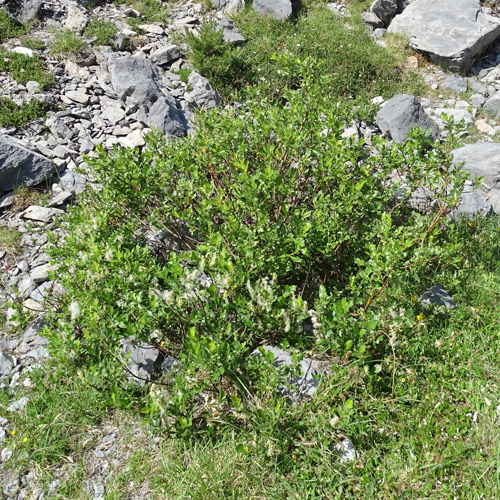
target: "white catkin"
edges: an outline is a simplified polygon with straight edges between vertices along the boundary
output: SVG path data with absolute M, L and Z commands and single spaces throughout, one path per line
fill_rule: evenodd
M 70 303 L 69 309 L 71 316 L 71 320 L 73 321 L 77 319 L 80 316 L 81 312 L 81 307 L 78 302 L 74 301 Z

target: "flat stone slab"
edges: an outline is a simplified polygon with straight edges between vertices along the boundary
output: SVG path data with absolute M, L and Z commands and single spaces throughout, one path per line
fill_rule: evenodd
M 291 1 L 287 0 L 253 0 L 253 9 L 257 12 L 263 14 L 269 15 L 277 19 L 281 20 L 285 20 L 289 18 L 292 14 L 292 5 Z
M 40 222 L 49 222 L 56 216 L 60 215 L 64 213 L 64 211 L 56 208 L 50 208 L 33 205 L 29 207 L 23 212 L 22 216 L 23 218 Z
M 477 59 L 500 34 L 500 19 L 484 13 L 480 6 L 479 0 L 415 0 L 399 15 L 394 18 L 388 28 L 389 33 L 403 34 L 408 36 L 411 47 L 427 55 L 430 60 L 454 72 L 467 73 Z

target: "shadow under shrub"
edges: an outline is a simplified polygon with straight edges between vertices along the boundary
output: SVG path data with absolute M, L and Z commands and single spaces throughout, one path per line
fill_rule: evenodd
M 158 135 L 150 135 L 145 151 L 115 150 L 92 161 L 101 189 L 86 192 L 79 206 L 72 209 L 66 219 L 67 237 L 51 250 L 66 292 L 54 327 L 47 333 L 53 354 L 75 365 L 84 364 L 106 371 L 106 377 L 119 376 L 121 365 L 116 361 L 122 337 L 151 343 L 163 352 L 180 358 L 180 369 L 171 379 L 172 389 L 148 409 L 173 415 L 177 431 L 183 432 L 194 424 L 193 406 L 199 394 L 210 394 L 216 402 L 195 417 L 203 420 L 217 406 L 217 418 L 236 406 L 244 412 L 251 388 L 259 392 L 255 371 L 248 370 L 247 355 L 258 345 L 283 343 L 333 359 L 347 355 L 354 359 L 369 360 L 375 343 L 390 343 L 390 328 L 409 328 L 404 319 L 395 319 L 377 304 L 391 291 L 391 280 L 424 267 L 436 259 L 443 262 L 460 253 L 460 245 L 443 244 L 441 221 L 458 201 L 465 177 L 461 170 L 450 170 L 452 141 L 429 150 L 428 137 L 416 130 L 407 144 L 389 146 L 381 139 L 374 152 L 341 136 L 344 124 L 337 118 L 337 110 L 312 80 L 307 61 L 301 69 L 305 88 L 286 92 L 287 107 L 276 106 L 257 95 L 249 99 L 243 108 L 200 114 L 197 133 L 182 141 L 167 142 Z M 401 186 L 400 178 L 407 184 L 406 197 L 416 188 L 427 187 L 436 199 L 436 211 L 425 216 L 409 210 L 404 201 L 395 202 L 395 193 Z M 162 259 L 148 247 L 147 231 L 162 232 L 165 248 Z M 168 243 L 182 241 L 184 251 L 169 251 Z M 116 372 L 109 373 L 109 364 L 116 363 Z

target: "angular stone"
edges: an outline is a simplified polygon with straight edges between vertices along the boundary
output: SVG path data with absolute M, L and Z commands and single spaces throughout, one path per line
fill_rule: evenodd
M 42 222 L 49 222 L 56 216 L 60 215 L 64 213 L 64 211 L 59 209 L 54 208 L 50 208 L 33 205 L 29 207 L 23 212 L 22 217 L 26 219 Z
M 482 107 L 485 103 L 486 99 L 483 95 L 478 93 L 471 96 L 470 101 L 470 103 L 473 107 L 478 108 Z
M 145 145 L 145 141 L 141 130 L 135 130 L 126 136 L 119 139 L 119 144 L 124 147 L 127 147 L 133 149 Z
M 493 213 L 494 209 L 490 199 L 490 196 L 481 189 L 480 188 L 474 189 L 470 186 L 466 186 L 462 194 L 460 202 L 457 208 L 449 215 L 454 219 L 458 219 L 462 217 L 470 218 L 477 215 L 484 217 L 486 217 Z
M 396 14 L 398 10 L 398 5 L 397 0 L 375 0 L 371 6 L 370 11 L 374 13 L 383 23 L 384 26 L 388 26 L 391 21 Z M 376 27 L 381 27 L 380 25 Z
M 35 94 L 39 92 L 40 92 L 40 85 L 38 82 L 34 81 L 28 81 L 26 84 L 26 88 L 30 94 Z
M 162 45 L 149 55 L 152 62 L 158 65 L 162 65 L 167 64 L 181 57 L 181 53 L 179 47 L 172 44 Z
M 102 111 L 101 117 L 109 122 L 114 125 L 121 121 L 126 115 L 125 111 L 121 107 L 109 105 L 105 107 L 103 113 Z
M 357 457 L 356 451 L 353 444 L 350 439 L 345 438 L 334 447 L 335 450 L 339 456 L 339 463 L 345 463 L 355 461 Z
M 64 111 L 61 113 L 57 113 L 49 117 L 46 121 L 47 126 L 55 137 L 59 139 L 72 139 L 76 133 L 75 129 L 68 126 L 70 124 L 71 120 Z
M 84 105 L 88 104 L 89 100 L 89 95 L 82 91 L 69 91 L 65 93 L 66 98 L 67 97 L 73 101 Z
M 438 285 L 434 285 L 428 289 L 422 294 L 418 300 L 419 303 L 426 306 L 433 306 L 439 309 L 443 309 L 448 310 L 454 309 L 458 307 L 456 303 L 453 299 L 442 287 Z
M 86 184 L 86 180 L 82 175 L 75 172 L 67 170 L 60 176 L 59 180 L 59 184 L 62 189 L 68 191 L 73 194 L 77 194 L 81 193 L 85 190 Z
M 431 130 L 430 136 L 431 140 L 436 140 L 438 136 L 437 126 L 433 121 L 425 112 L 415 96 L 404 94 L 398 94 L 389 100 L 377 114 L 376 119 L 376 123 L 384 135 L 389 134 L 395 142 L 400 143 L 405 142 L 411 129 L 415 127 L 419 127 L 424 131 Z
M 436 108 L 434 111 L 435 115 L 439 117 L 443 114 L 453 118 L 455 123 L 459 123 L 463 120 L 466 126 L 471 126 L 474 122 L 472 115 L 468 111 L 464 109 L 448 108 Z
M 369 11 L 362 13 L 362 20 L 364 24 L 372 28 L 373 29 L 384 28 L 384 24 L 380 18 L 373 12 Z
M 287 0 L 253 0 L 253 8 L 257 13 L 269 15 L 279 20 L 285 20 L 289 18 L 292 14 L 293 9 L 291 1 Z
M 273 365 L 282 376 L 286 385 L 281 385 L 280 390 L 283 396 L 293 401 L 301 400 L 312 397 L 316 392 L 319 385 L 319 380 L 314 377 L 318 373 L 317 368 L 318 364 L 313 360 L 305 358 L 300 361 L 298 366 L 300 373 L 290 375 L 286 370 L 294 364 L 292 356 L 289 352 L 272 346 L 264 345 L 252 352 L 250 356 L 262 357 L 261 348 L 265 351 L 273 353 Z
M 139 24 L 138 27 L 143 30 L 147 32 L 148 34 L 163 35 L 164 33 L 164 27 L 159 24 L 150 23 L 146 23 L 144 24 Z
M 18 0 L 9 2 L 6 6 L 9 13 L 14 19 L 20 23 L 25 24 L 32 20 L 37 16 L 42 4 L 42 0 Z
M 55 166 L 50 160 L 43 156 L 33 152 L 15 143 L 6 136 L 0 136 L 0 192 L 12 190 L 19 185 L 34 186 L 48 180 L 55 171 Z
M 188 85 L 193 89 L 185 95 L 186 100 L 193 102 L 198 107 L 202 109 L 209 109 L 214 108 L 222 104 L 222 101 L 220 97 L 210 84 L 208 80 L 196 72 L 192 72 L 189 76 L 188 81 Z
M 46 282 L 49 278 L 49 271 L 53 270 L 53 267 L 49 264 L 45 264 L 34 268 L 31 271 L 30 276 L 33 282 L 37 285 Z
M 81 33 L 87 25 L 89 21 L 89 18 L 86 12 L 75 4 L 69 4 L 67 7 L 67 15 L 64 26 L 65 28 Z
M 224 40 L 225 42 L 233 44 L 240 44 L 246 42 L 246 40 L 232 21 L 226 17 L 222 17 L 216 27 L 216 31 L 222 31 Z
M 408 36 L 411 47 L 427 55 L 434 62 L 454 72 L 467 73 L 477 59 L 500 34 L 500 19 L 486 14 L 482 11 L 479 0 L 417 0 L 406 7 L 404 11 L 393 19 L 388 29 L 388 33 L 395 33 L 404 34 Z
M 498 92 L 495 94 L 486 101 L 483 107 L 483 109 L 494 117 L 496 118 L 500 117 L 500 92 Z
M 500 188 L 500 143 L 478 142 L 478 143 L 467 145 L 452 152 L 454 157 L 453 164 L 455 167 L 464 162 L 463 169 L 469 171 L 473 180 L 479 177 L 483 177 L 486 184 L 493 188 Z
M 245 7 L 245 0 L 212 0 L 212 6 L 216 9 L 229 14 L 241 12 Z
M 175 99 L 163 92 L 160 86 L 161 78 L 159 69 L 149 61 L 139 57 L 125 56 L 113 60 L 110 64 L 110 73 L 112 85 L 120 99 L 133 109 L 137 110 L 137 118 L 149 126 L 159 128 L 163 133 L 177 137 L 182 137 L 186 135 L 187 125 L 176 105 Z
M 10 374 L 14 367 L 16 363 L 16 362 L 15 358 L 8 354 L 1 352 L 0 353 L 0 378 L 6 377 Z
M 451 90 L 458 93 L 462 93 L 467 91 L 468 85 L 466 79 L 458 75 L 449 75 L 444 81 L 441 86 L 444 90 L 445 89 Z
M 155 348 L 149 344 L 143 342 L 135 344 L 126 339 L 121 339 L 122 346 L 121 357 L 127 364 L 128 371 L 127 376 L 139 385 L 143 385 L 150 380 L 152 375 L 160 368 L 162 357 L 161 353 Z

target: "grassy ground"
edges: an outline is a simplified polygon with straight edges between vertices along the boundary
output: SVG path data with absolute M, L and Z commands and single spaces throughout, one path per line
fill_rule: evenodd
M 347 356 L 327 358 L 331 375 L 324 380 L 316 397 L 305 405 L 278 407 L 275 400 L 255 399 L 255 421 L 232 426 L 221 422 L 219 431 L 185 438 L 170 434 L 146 419 L 145 397 L 148 390 L 114 386 L 88 366 L 76 369 L 71 363 L 50 365 L 29 375 L 35 387 L 16 394 L 17 399 L 26 393 L 30 400 L 25 412 L 5 412 L 13 393 L 0 392 L 0 413 L 8 415 L 10 426 L 6 445 L 15 452 L 9 468 L 34 471 L 44 484 L 62 476 L 61 490 L 50 498 L 91 499 L 84 486 L 91 473 L 92 452 L 109 429 L 118 428 L 120 447 L 131 452 L 106 486 L 105 500 L 132 498 L 140 491 L 148 491 L 153 499 L 323 499 L 327 498 L 432 499 L 479 499 L 500 497 L 500 450 L 497 437 L 500 414 L 500 365 L 498 360 L 500 315 L 499 219 L 463 221 L 454 236 L 465 242 L 460 260 L 452 265 L 429 265 L 425 272 L 391 283 L 391 299 L 382 305 L 394 314 L 408 317 L 409 328 L 385 332 L 394 354 L 364 364 Z M 210 31 L 193 51 L 193 59 L 214 79 L 226 100 L 238 95 L 250 84 L 279 102 L 283 85 L 301 85 L 294 78 L 293 60 L 273 57 L 287 52 L 302 59 L 313 54 L 320 65 L 316 76 L 325 80 L 325 91 L 332 100 L 341 98 L 349 103 L 349 112 L 370 116 L 369 98 L 381 94 L 387 97 L 401 89 L 417 91 L 421 83 L 397 68 L 404 56 L 395 38 L 389 54 L 376 47 L 359 30 L 341 25 L 323 10 L 313 8 L 308 16 L 285 24 L 262 19 L 247 11 L 239 17 L 242 30 L 251 42 L 242 49 L 227 49 Z M 415 302 L 420 293 L 433 283 L 446 287 L 459 306 L 448 314 L 422 309 Z M 341 464 L 335 446 L 348 436 L 357 450 L 357 460 Z

